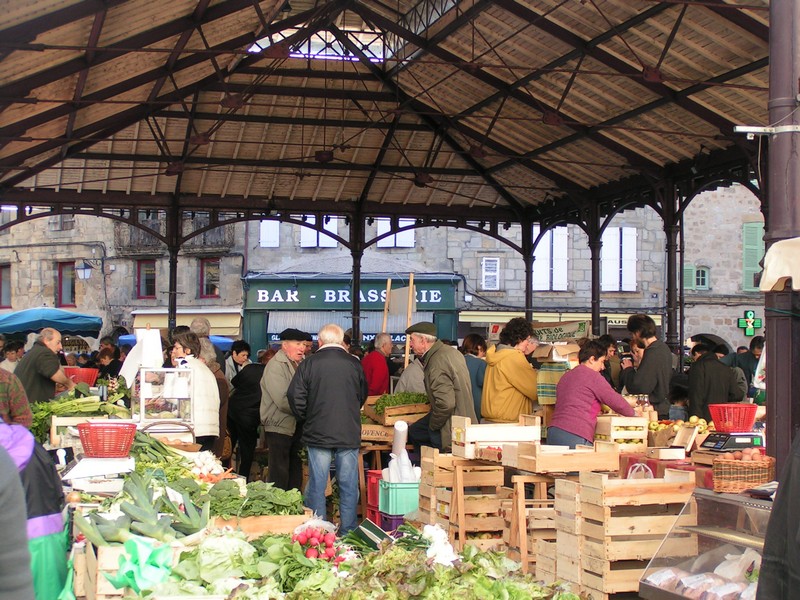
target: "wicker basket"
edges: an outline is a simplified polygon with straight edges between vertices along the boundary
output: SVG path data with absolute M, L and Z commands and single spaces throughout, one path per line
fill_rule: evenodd
M 768 456 L 764 456 L 758 460 L 752 461 L 731 460 L 715 458 L 713 462 L 713 480 L 715 492 L 736 493 L 773 481 L 775 477 L 775 458 Z

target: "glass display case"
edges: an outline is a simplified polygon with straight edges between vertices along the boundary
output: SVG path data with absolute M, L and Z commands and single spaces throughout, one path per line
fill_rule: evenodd
M 192 394 L 192 373 L 190 369 L 170 368 L 141 368 L 140 373 L 138 392 L 136 398 L 138 406 L 134 412 L 139 415 L 141 425 L 169 422 L 181 422 L 193 425 Z
M 755 599 L 763 545 L 772 503 L 739 495 L 715 493 L 709 490 L 697 489 L 693 496 L 697 512 L 697 525 L 687 526 L 675 525 L 662 544 L 662 548 L 669 545 L 670 537 L 691 535 L 696 536 L 697 556 L 681 558 L 662 556 L 661 548 L 649 564 L 640 582 L 639 596 L 647 600 L 703 599 L 708 600 Z

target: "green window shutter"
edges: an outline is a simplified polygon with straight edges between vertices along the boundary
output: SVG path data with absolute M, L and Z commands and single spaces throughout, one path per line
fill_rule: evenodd
M 683 280 L 683 284 L 684 290 L 691 290 L 695 289 L 695 267 L 691 265 L 684 264 Z
M 762 270 L 759 263 L 762 259 L 765 251 L 765 247 L 763 239 L 764 233 L 764 225 L 760 222 L 743 223 L 742 235 L 743 245 L 743 278 L 742 287 L 743 291 L 749 291 L 754 292 L 759 290 L 754 281 L 754 276 Z

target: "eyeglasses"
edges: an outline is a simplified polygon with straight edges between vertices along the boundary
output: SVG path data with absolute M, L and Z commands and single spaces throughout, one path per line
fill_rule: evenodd
M 532 337 L 530 337 L 526 340 L 528 344 L 536 345 L 538 344 L 538 340 Z

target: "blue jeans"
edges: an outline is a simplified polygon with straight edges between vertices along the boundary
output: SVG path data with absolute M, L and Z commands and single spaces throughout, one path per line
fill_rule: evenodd
M 357 527 L 357 507 L 359 499 L 358 474 L 359 449 L 333 449 L 308 446 L 308 452 L 309 476 L 305 491 L 305 505 L 312 510 L 318 516 L 324 519 L 326 515 L 326 499 L 325 494 L 331 462 L 335 463 L 336 479 L 339 490 L 340 526 L 339 535 L 344 535 Z
M 593 446 L 593 442 L 559 428 L 551 426 L 547 428 L 547 444 L 552 445 L 567 446 L 573 450 L 578 445 L 586 445 Z
M 674 404 L 670 406 L 668 418 L 671 420 L 688 420 L 688 409 L 684 406 L 676 405 Z

